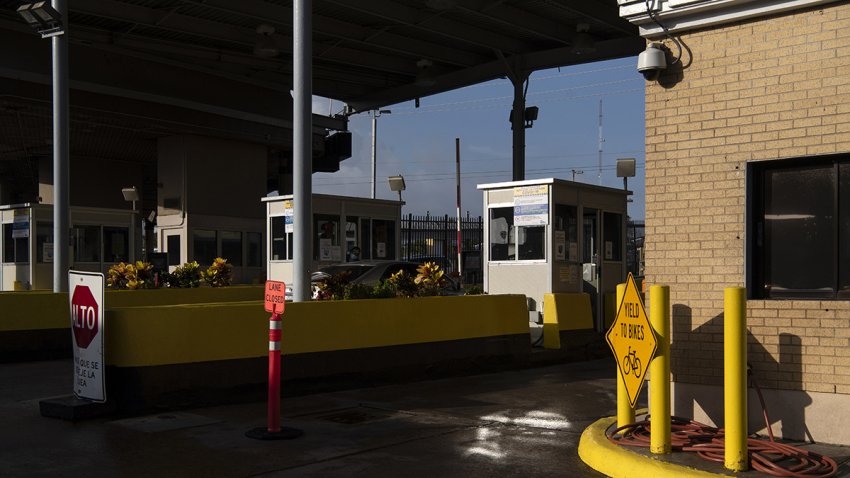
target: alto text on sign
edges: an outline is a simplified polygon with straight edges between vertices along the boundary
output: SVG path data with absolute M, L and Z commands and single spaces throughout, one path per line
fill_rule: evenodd
M 106 401 L 104 354 L 104 336 L 105 332 L 104 313 L 104 281 L 103 274 L 77 271 L 69 271 L 69 284 L 70 318 L 73 341 L 74 369 L 74 381 L 73 385 L 74 395 L 78 398 L 99 402 Z

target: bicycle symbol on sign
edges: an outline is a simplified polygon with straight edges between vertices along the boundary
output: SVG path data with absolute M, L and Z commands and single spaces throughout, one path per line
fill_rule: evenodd
M 629 346 L 629 353 L 623 358 L 622 367 L 624 375 L 629 375 L 630 372 L 633 372 L 636 377 L 640 377 L 641 373 L 641 363 L 640 359 L 636 355 L 636 351 L 632 351 L 631 346 Z

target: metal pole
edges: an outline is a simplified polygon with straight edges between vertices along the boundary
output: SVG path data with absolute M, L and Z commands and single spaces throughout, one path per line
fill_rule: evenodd
M 525 124 L 524 120 L 525 100 L 523 86 L 526 76 L 524 75 L 513 77 L 514 95 L 512 115 L 513 151 L 513 181 L 525 180 Z
M 617 426 L 621 427 L 635 422 L 635 410 L 632 408 L 620 367 L 618 365 L 617 370 Z M 616 285 L 616 305 L 615 310 L 619 310 L 625 294 L 626 283 Z
M 457 202 L 456 212 L 457 222 L 457 269 L 459 282 L 461 282 L 462 269 L 461 258 L 461 194 L 460 171 L 460 139 L 456 137 L 456 180 Z
M 376 194 L 376 153 L 377 143 L 376 138 L 377 120 L 378 112 L 373 110 L 372 115 L 372 136 L 371 165 L 371 198 L 375 200 Z
M 599 104 L 598 127 L 598 184 L 602 186 L 602 165 L 603 143 L 604 142 L 602 126 L 602 99 L 600 99 Z
M 70 241 L 69 184 L 69 129 L 68 44 L 69 26 L 67 4 L 66 0 L 51 0 L 52 7 L 62 16 L 66 33 L 52 37 L 53 115 L 53 154 L 54 202 L 53 206 L 54 238 L 53 286 L 54 292 L 68 292 L 69 248 Z
M 747 437 L 747 381 L 746 374 L 747 364 L 746 289 L 742 287 L 727 287 L 724 292 L 724 375 L 725 445 L 724 464 L 727 469 L 734 471 L 748 471 Z
M 666 454 L 671 453 L 670 355 L 669 351 L 670 341 L 670 318 L 669 287 L 662 285 L 655 285 L 650 288 L 650 320 L 658 341 L 656 354 L 650 365 L 651 380 L 650 385 L 650 446 L 651 452 L 655 454 Z
M 312 208 L 312 147 L 311 143 L 312 121 L 311 111 L 312 95 L 312 24 L 312 0 L 295 0 L 293 11 L 294 38 L 293 59 L 293 87 L 294 91 L 293 132 L 293 156 L 294 170 L 293 187 L 294 197 L 293 212 L 294 232 L 293 265 L 294 269 L 293 300 L 297 302 L 311 299 L 310 276 L 310 267 L 312 256 L 311 246 Z

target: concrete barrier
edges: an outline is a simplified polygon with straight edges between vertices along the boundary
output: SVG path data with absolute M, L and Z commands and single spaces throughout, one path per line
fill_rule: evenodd
M 67 293 L 54 293 L 50 291 L 24 291 L 20 292 L 0 292 L 0 362 L 52 359 L 71 356 L 69 299 Z M 105 299 L 106 310 L 121 307 L 248 301 L 261 299 L 263 286 L 242 285 L 222 288 L 205 287 L 190 289 L 124 290 L 106 290 Z
M 352 382 L 421 378 L 431 372 L 434 376 L 461 371 L 481 371 L 526 365 L 530 354 L 525 296 L 466 296 L 408 299 L 389 299 L 288 303 L 283 317 L 282 372 L 284 382 L 308 382 L 323 385 L 341 381 Z M 262 399 L 262 388 L 267 381 L 268 314 L 258 302 L 118 308 L 107 311 L 108 330 L 106 346 L 108 395 L 123 409 L 132 411 L 157 406 L 176 406 L 229 401 L 235 393 L 252 393 L 254 399 Z

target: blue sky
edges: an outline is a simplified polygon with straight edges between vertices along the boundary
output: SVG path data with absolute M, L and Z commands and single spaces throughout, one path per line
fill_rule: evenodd
M 476 184 L 511 181 L 512 136 L 508 119 L 512 101 L 513 88 L 509 80 L 501 79 L 421 99 L 419 110 L 410 102 L 385 107 L 393 112 L 378 117 L 378 132 L 376 197 L 387 199 L 398 198 L 387 186 L 387 176 L 399 174 L 405 176 L 404 214 L 455 214 L 455 137 L 461 140 L 461 169 L 462 213 L 477 216 L 482 212 L 483 197 Z M 571 169 L 584 171 L 575 180 L 598 185 L 598 120 L 600 98 L 603 112 L 603 152 L 602 185 L 622 188 L 622 179 L 616 177 L 614 166 L 617 158 L 632 157 L 637 158 L 637 177 L 629 179 L 629 189 L 634 191 L 634 201 L 629 208 L 630 217 L 644 219 L 644 80 L 635 70 L 635 57 L 532 73 L 527 95 L 527 106 L 539 106 L 539 116 L 533 127 L 526 130 L 526 178 L 572 178 Z M 332 174 L 318 173 L 313 176 L 314 193 L 369 197 L 371 174 L 371 116 L 360 114 L 350 118 L 349 128 L 353 134 L 353 156 L 341 163 L 340 171 Z M 314 111 L 328 114 L 328 99 L 314 101 Z M 332 107 L 337 112 L 342 106 L 336 102 Z

